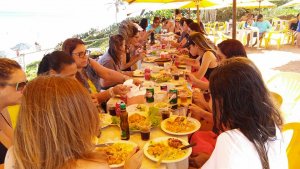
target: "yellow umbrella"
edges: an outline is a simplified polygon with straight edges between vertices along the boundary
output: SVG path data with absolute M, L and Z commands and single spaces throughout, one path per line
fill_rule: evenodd
M 133 3 L 165 3 L 178 2 L 182 2 L 179 0 L 122 0 L 124 1 L 130 3 L 128 4 Z
M 192 1 L 189 3 L 181 7 L 182 8 L 193 8 L 197 7 L 198 4 L 199 8 L 211 7 L 214 6 L 219 5 L 219 4 L 213 1 L 209 0 L 202 0 L 198 1 Z

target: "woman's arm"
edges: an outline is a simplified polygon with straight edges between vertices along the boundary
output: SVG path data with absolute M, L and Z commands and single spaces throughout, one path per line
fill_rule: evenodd
M 92 59 L 88 59 L 90 60 L 90 63 L 94 70 L 96 71 L 97 75 L 106 80 L 108 80 L 112 81 L 116 83 L 122 83 L 126 80 L 130 78 L 129 77 L 124 75 L 121 73 L 114 70 L 109 69 L 104 67 L 105 66 L 100 65 L 99 63 Z
M 2 113 L 1 111 L 2 115 L 0 117 L 0 141 L 6 148 L 10 148 L 8 147 L 12 146 L 13 138 L 13 129 L 8 125 L 6 120 L 2 117 L 4 116 L 8 121 L 10 121 L 10 117 L 9 116 L 8 111 L 4 110 Z
M 126 62 L 126 58 L 125 61 L 122 61 L 121 68 L 121 70 L 124 70 L 130 67 L 136 63 L 138 61 L 143 58 L 144 55 L 142 54 L 138 54 L 140 55 L 136 55 L 131 57 L 129 62 L 127 64 Z

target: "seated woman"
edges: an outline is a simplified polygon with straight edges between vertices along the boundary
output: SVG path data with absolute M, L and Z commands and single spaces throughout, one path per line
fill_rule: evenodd
M 181 33 L 180 37 L 179 37 L 177 42 L 175 42 L 171 43 L 172 46 L 178 48 L 184 48 L 188 47 L 189 33 L 189 29 L 188 25 L 194 22 L 192 21 L 194 20 L 183 18 L 181 18 L 180 23 L 179 21 L 181 29 Z
M 91 98 L 88 92 L 77 80 L 70 78 L 65 78 L 57 76 L 39 76 L 28 84 L 24 92 L 23 103 L 21 107 L 17 125 L 15 131 L 15 138 L 13 147 L 9 149 L 5 161 L 5 169 L 21 168 L 63 169 L 69 168 L 76 169 L 94 169 L 99 168 L 108 169 L 107 157 L 104 152 L 95 151 L 95 146 L 93 140 L 99 133 L 100 127 L 98 111 L 95 105 L 91 103 Z M 129 155 L 125 163 L 125 169 L 140 168 L 142 159 L 142 152 L 141 150 L 136 153 Z
M 44 56 L 39 64 L 37 74 L 40 75 L 59 75 L 63 77 L 70 77 L 75 78 L 75 76 L 77 72 L 77 66 L 73 57 L 62 51 L 55 51 L 53 52 L 48 54 Z
M 223 60 L 234 57 L 247 57 L 246 51 L 243 45 L 240 41 L 232 39 L 228 39 L 223 41 L 217 45 L 216 56 L 218 62 L 220 62 Z M 209 83 L 200 80 L 192 74 L 188 74 L 190 82 L 193 83 L 194 86 L 199 88 L 203 90 L 207 90 L 209 85 Z
M 164 33 L 173 32 L 175 28 L 175 26 L 173 22 L 169 19 L 167 18 L 163 18 L 162 21 L 162 29 L 165 29 L 167 31 L 162 33 Z
M 88 57 L 88 52 L 83 41 L 79 39 L 75 38 L 72 38 L 65 40 L 62 47 L 63 51 L 72 56 L 75 61 L 77 68 L 76 79 L 81 82 L 83 86 L 89 90 L 89 92 L 93 94 L 93 97 L 98 99 L 99 103 L 106 101 L 110 98 L 117 94 L 122 95 L 126 95 L 129 90 L 129 88 L 123 85 L 118 85 L 104 92 L 100 92 L 101 88 L 100 83 L 100 78 L 107 79 L 105 80 L 110 80 L 119 84 L 124 82 L 131 77 L 129 77 L 121 73 L 104 67 L 94 60 Z
M 259 71 L 251 61 L 245 58 L 233 58 L 225 61 L 213 72 L 210 78 L 210 85 L 209 87 L 212 100 L 214 127 L 214 131 L 221 134 L 218 136 L 216 146 L 212 154 L 206 163 L 200 168 L 205 169 L 224 168 L 239 169 L 241 168 L 246 169 L 259 168 L 272 169 L 276 168 L 281 169 L 288 169 L 287 158 L 282 136 L 279 129 L 282 124 L 282 120 L 279 111 L 272 101 L 268 90 Z
M 194 73 L 197 78 L 200 79 L 204 76 L 207 80 L 208 79 L 210 74 L 213 70 L 215 68 L 218 66 L 217 60 L 214 48 L 211 45 L 201 33 L 197 32 L 190 34 L 189 49 L 190 53 L 193 57 L 197 57 L 196 59 L 192 59 L 184 57 L 179 57 L 179 61 L 180 60 L 193 67 L 196 69 Z
M 200 163 L 203 164 L 208 158 L 212 152 L 215 146 L 217 135 L 211 132 L 213 127 L 213 123 L 212 104 L 212 100 L 209 94 L 208 90 L 204 90 L 200 91 L 196 90 L 193 93 L 192 103 L 189 107 L 190 112 L 192 117 L 193 117 L 201 122 L 201 130 L 193 134 L 190 138 L 191 142 L 196 142 L 194 141 L 201 142 L 201 146 L 197 146 L 193 148 L 193 156 L 197 156 L 195 158 L 197 158 L 196 163 Z M 232 39 L 227 40 L 223 41 L 217 45 L 217 49 L 216 53 L 219 63 L 227 59 L 237 57 L 243 57 L 247 58 L 247 54 L 243 45 L 240 41 Z M 209 82 L 200 81 L 196 84 L 202 83 L 202 86 L 209 86 Z M 195 162 L 193 157 L 190 161 Z M 190 78 L 195 76 L 190 75 Z
M 0 168 L 3 168 L 4 159 L 8 148 L 13 145 L 13 129 L 11 121 L 10 116 L 7 110 L 6 110 L 8 106 L 12 106 L 21 103 L 21 99 L 23 94 L 23 90 L 25 87 L 27 82 L 25 74 L 21 67 L 16 61 L 5 58 L 0 58 L 0 114 Z
M 109 47 L 107 52 L 102 56 L 100 58 L 98 61 L 101 65 L 105 67 L 122 73 L 123 74 L 128 76 L 132 76 L 132 71 L 121 71 L 122 69 L 122 62 L 126 62 L 125 42 L 124 38 L 120 35 L 114 35 L 110 37 L 109 42 Z M 101 78 L 100 81 L 101 88 L 104 90 L 106 90 L 110 87 L 115 86 L 117 83 Z
M 138 29 L 131 20 L 125 20 L 121 22 L 118 30 L 119 34 L 123 37 L 125 41 L 126 55 L 126 62 L 122 63 L 122 70 L 125 71 L 129 71 L 134 70 L 134 65 L 146 55 L 144 51 L 140 48 L 142 44 L 140 42 L 140 38 Z

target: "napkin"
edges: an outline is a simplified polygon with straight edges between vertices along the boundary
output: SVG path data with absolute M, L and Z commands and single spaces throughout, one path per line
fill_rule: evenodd
M 131 91 L 127 93 L 127 97 L 129 98 L 142 95 L 145 95 L 146 91 L 145 89 L 141 90 L 140 87 L 141 86 L 135 86 L 137 85 L 133 84 L 133 79 L 130 79 L 126 81 L 122 84 L 125 85 L 131 88 L 130 90 Z

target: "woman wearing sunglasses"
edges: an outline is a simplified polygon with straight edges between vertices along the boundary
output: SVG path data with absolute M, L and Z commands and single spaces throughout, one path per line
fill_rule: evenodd
M 129 77 L 119 72 L 106 68 L 98 63 L 98 62 L 88 57 L 89 51 L 87 50 L 83 41 L 79 39 L 75 38 L 72 38 L 65 40 L 62 46 L 62 50 L 73 57 L 77 66 L 78 71 L 76 75 L 77 80 L 81 82 L 85 88 L 86 88 L 93 94 L 95 98 L 97 98 L 100 103 L 107 100 L 115 95 L 126 95 L 129 90 L 129 88 L 123 85 L 118 85 L 106 91 L 101 92 L 100 78 L 112 81 L 119 84 L 124 82 L 131 77 Z
M 25 74 L 21 67 L 16 61 L 4 58 L 0 58 L 0 114 L 0 168 L 3 167 L 4 160 L 7 149 L 12 145 L 13 139 L 13 130 L 11 120 L 6 108 L 13 105 L 20 104 L 23 90 L 25 87 L 27 82 Z
M 15 138 L 13 147 L 8 150 L 5 161 L 5 168 L 8 169 L 109 169 L 106 153 L 95 150 L 94 140 L 99 133 L 100 127 L 100 121 L 96 107 L 91 101 L 91 97 L 85 88 L 76 80 L 72 78 L 66 78 L 59 76 L 39 76 L 28 84 L 24 92 L 24 96 L 22 102 L 17 124 L 15 131 Z M 141 166 L 143 150 L 135 151 L 128 155 L 123 169 L 135 169 Z

